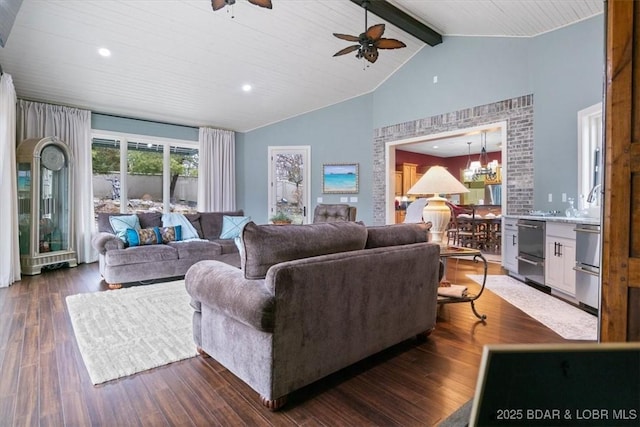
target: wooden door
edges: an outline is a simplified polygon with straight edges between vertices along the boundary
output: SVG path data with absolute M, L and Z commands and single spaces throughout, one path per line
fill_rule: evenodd
M 607 7 L 606 78 L 605 113 L 605 188 L 604 195 L 602 259 L 602 295 L 600 325 L 600 341 L 605 342 L 640 341 L 640 2 L 624 0 L 608 0 Z

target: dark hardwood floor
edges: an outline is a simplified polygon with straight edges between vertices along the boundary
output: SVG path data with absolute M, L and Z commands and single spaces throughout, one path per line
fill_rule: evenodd
M 292 394 L 286 407 L 278 412 L 270 412 L 261 406 L 257 394 L 214 360 L 197 357 L 96 386 L 91 384 L 75 340 L 65 301 L 66 296 L 78 293 L 104 291 L 108 288 L 100 280 L 97 264 L 85 264 L 74 268 L 49 271 L 37 276 L 24 276 L 22 281 L 0 291 L 0 425 L 85 426 L 193 425 L 204 426 L 256 425 L 333 426 L 423 426 L 436 425 L 473 396 L 483 345 L 491 343 L 533 343 L 566 342 L 560 336 L 487 290 L 477 302 L 478 311 L 489 315 L 485 324 L 478 322 L 468 304 L 453 304 L 440 307 L 436 330 L 425 342 L 407 341 Z M 466 278 L 465 273 L 480 274 L 480 265 L 467 261 L 449 263 L 447 275 L 473 288 L 478 285 Z M 499 264 L 490 264 L 489 274 L 504 274 Z

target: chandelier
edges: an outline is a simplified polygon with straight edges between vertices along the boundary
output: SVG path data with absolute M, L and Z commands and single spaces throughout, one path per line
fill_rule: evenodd
M 485 175 L 488 180 L 493 181 L 497 179 L 498 161 L 496 160 L 489 162 L 486 147 L 486 131 L 482 131 L 481 136 L 481 151 L 478 161 L 471 161 L 470 146 L 472 142 L 467 142 L 469 148 L 468 151 L 468 157 L 467 166 L 463 172 L 465 182 L 478 180 Z

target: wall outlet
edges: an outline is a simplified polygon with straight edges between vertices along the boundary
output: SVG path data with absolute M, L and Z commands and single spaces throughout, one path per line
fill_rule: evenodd
M 317 197 L 317 203 L 323 203 L 323 197 Z
M 567 197 L 566 193 L 562 193 L 562 202 L 567 202 Z
M 433 77 L 433 81 L 434 85 L 436 83 L 438 83 L 438 76 L 436 75 L 434 76 Z
M 548 202 L 552 202 L 553 200 L 552 193 L 549 193 L 548 196 Z

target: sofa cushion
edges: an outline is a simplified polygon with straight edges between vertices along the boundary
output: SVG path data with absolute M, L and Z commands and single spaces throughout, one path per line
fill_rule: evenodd
M 216 239 L 210 241 L 213 242 L 217 244 L 221 247 L 221 253 L 224 254 L 237 253 L 239 252 L 238 245 L 237 247 L 235 240 L 237 239 Z
M 243 216 L 244 214 L 242 210 L 237 211 L 221 212 L 199 212 L 200 216 L 200 223 L 204 239 L 211 240 L 219 239 L 222 229 L 223 215 L 232 216 Z
M 158 212 L 136 212 L 137 216 L 138 216 L 141 228 L 149 228 L 158 227 L 162 226 L 162 213 Z
M 216 259 L 221 255 L 222 251 L 221 246 L 218 244 L 213 242 L 202 240 L 193 240 L 189 241 L 168 242 L 168 245 L 177 250 L 177 255 L 179 259 L 187 259 L 196 261 L 201 260 L 209 260 Z
M 105 257 L 106 264 L 110 266 L 116 266 L 134 264 L 143 264 L 139 268 L 150 268 L 144 265 L 153 262 L 173 261 L 178 259 L 178 251 L 173 247 L 169 245 L 158 245 L 129 247 L 124 249 L 114 250 L 110 250 L 106 252 Z
M 243 245 L 241 263 L 246 279 L 263 279 L 270 267 L 281 262 L 340 252 L 359 250 L 364 248 L 367 237 L 366 227 L 361 224 L 353 222 L 340 222 L 297 225 L 257 225 L 253 222 L 249 222 L 243 229 L 241 241 Z
M 370 226 L 366 228 L 368 234 L 366 244 L 367 249 L 379 247 L 402 245 L 429 241 L 427 233 L 432 223 L 403 223 L 401 224 L 395 224 L 380 226 Z
M 127 229 L 132 229 L 137 230 L 141 229 L 139 220 L 137 215 L 133 214 L 134 215 L 126 215 L 110 216 L 109 221 L 114 232 L 117 236 L 125 242 L 127 242 Z
M 145 228 L 138 230 L 130 228 L 126 229 L 126 239 L 130 246 L 134 246 L 149 245 L 158 244 L 162 242 L 162 238 L 157 227 L 151 228 Z
M 219 239 L 234 239 L 239 236 L 242 229 L 252 218 L 248 216 L 232 216 L 224 215 L 223 220 L 221 233 Z
M 126 214 L 114 213 L 104 212 L 100 212 L 96 215 L 98 216 L 97 221 L 98 232 L 107 232 L 112 234 L 116 234 L 111 226 L 109 218 L 112 216 L 117 216 L 128 215 Z

